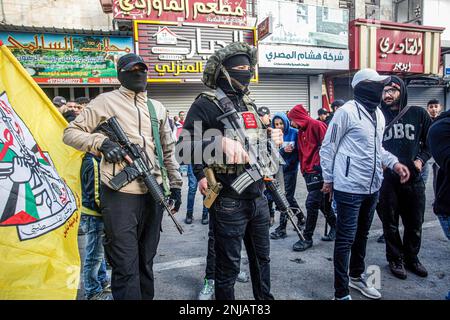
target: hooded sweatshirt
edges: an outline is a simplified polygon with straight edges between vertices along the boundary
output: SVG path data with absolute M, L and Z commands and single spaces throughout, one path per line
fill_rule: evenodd
M 427 141 L 427 136 L 429 128 L 431 124 L 431 119 L 425 109 L 417 106 L 411 106 L 407 112 L 387 131 L 384 133 L 383 148 L 398 157 L 399 161 L 407 166 L 411 173 L 410 181 L 414 181 L 421 176 L 413 164 L 415 160 L 420 159 L 424 164 L 431 157 Z M 393 110 L 382 102 L 381 108 L 386 120 L 386 126 L 397 116 L 400 111 L 407 106 L 408 97 L 407 96 L 407 89 L 403 81 L 396 76 L 391 76 L 391 82 L 400 87 L 400 106 L 399 110 Z M 399 180 L 400 179 L 397 175 L 393 175 Z M 389 171 L 385 173 L 392 176 Z
M 283 146 L 280 150 L 280 153 L 285 161 L 285 165 L 283 165 L 283 172 L 297 172 L 299 163 L 298 146 L 298 130 L 290 126 L 290 122 L 286 114 L 282 112 L 277 112 L 274 116 L 271 125 L 274 129 L 274 121 L 278 118 L 282 120 L 284 125 L 283 138 L 284 142 Z M 294 150 L 288 154 L 284 150 L 284 146 L 288 143 L 294 143 Z
M 433 157 L 440 168 L 438 172 L 436 184 L 436 194 L 435 201 L 433 205 L 435 214 L 450 216 L 450 110 L 441 114 L 433 123 L 429 130 L 428 139 L 431 152 Z
M 295 122 L 299 126 L 298 135 L 299 159 L 302 173 L 320 173 L 320 160 L 319 151 L 327 130 L 326 124 L 310 117 L 304 107 L 300 104 L 294 107 L 288 114 L 288 118 Z

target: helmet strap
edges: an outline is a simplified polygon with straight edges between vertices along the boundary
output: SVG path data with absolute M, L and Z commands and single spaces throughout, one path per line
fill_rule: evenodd
M 241 92 L 246 93 L 247 93 L 248 89 L 235 79 L 231 77 L 226 69 L 222 64 L 220 68 L 221 71 L 224 75 L 233 91 L 238 94 L 238 93 L 235 88 L 238 88 Z

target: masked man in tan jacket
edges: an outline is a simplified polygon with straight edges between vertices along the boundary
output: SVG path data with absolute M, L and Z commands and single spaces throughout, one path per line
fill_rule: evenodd
M 163 211 L 162 207 L 153 200 L 144 184 L 138 178 L 117 191 L 112 190 L 109 180 L 120 172 L 126 164 L 124 160 L 125 153 L 121 147 L 103 134 L 96 131 L 97 127 L 114 115 L 132 143 L 139 144 L 146 154 L 158 183 L 163 184 L 161 168 L 156 153 L 155 139 L 152 133 L 152 125 L 147 100 L 147 67 L 140 56 L 128 54 L 119 59 L 117 67 L 119 80 L 122 86 L 116 90 L 101 94 L 90 103 L 65 130 L 63 139 L 65 143 L 79 150 L 102 154 L 100 170 L 102 184 L 100 192 L 101 207 L 105 230 L 105 252 L 112 269 L 112 281 L 111 286 L 114 299 L 154 299 L 154 289 L 153 262 L 159 240 Z M 182 180 L 178 170 L 179 166 L 175 159 L 175 144 L 167 118 L 166 110 L 160 102 L 151 99 L 157 116 L 162 153 L 163 164 L 167 170 L 172 200 L 174 200 L 174 210 L 178 211 L 181 204 L 181 192 Z

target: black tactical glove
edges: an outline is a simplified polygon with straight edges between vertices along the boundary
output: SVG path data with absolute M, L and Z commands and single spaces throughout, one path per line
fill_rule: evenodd
M 112 163 L 117 163 L 123 161 L 123 160 L 126 155 L 125 151 L 123 150 L 119 144 L 108 139 L 106 139 L 101 146 L 99 150 L 100 150 L 105 158 L 106 161 Z
M 170 197 L 170 201 L 171 199 L 174 203 L 174 205 L 173 210 L 178 211 L 182 203 L 181 198 L 181 189 L 177 188 L 171 188 L 170 191 L 171 192 Z

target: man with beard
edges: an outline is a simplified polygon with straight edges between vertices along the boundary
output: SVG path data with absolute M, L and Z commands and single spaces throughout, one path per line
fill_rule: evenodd
M 385 121 L 382 111 L 377 107 L 380 105 L 383 88 L 389 77 L 379 75 L 374 69 L 364 69 L 357 72 L 353 77 L 352 84 L 354 91 L 354 99 L 347 102 L 336 112 L 329 126 L 320 151 L 320 161 L 324 182 L 322 191 L 333 195 L 336 204 L 337 212 L 336 235 L 334 252 L 335 294 L 335 300 L 351 300 L 348 287 L 352 287 L 371 299 L 381 299 L 381 294 L 365 280 L 365 259 L 368 234 L 373 218 L 383 177 L 383 167 L 387 167 L 400 176 L 400 183 L 406 182 L 409 178 L 409 171 L 407 167 L 400 163 L 397 158 L 382 147 L 382 139 L 385 128 Z
M 420 250 L 422 229 L 425 207 L 425 187 L 421 172 L 427 161 L 431 156 L 427 144 L 427 136 L 431 121 L 426 109 L 416 106 L 407 107 L 407 90 L 403 81 L 398 76 L 392 76 L 388 84 L 384 87 L 381 108 L 386 120 L 387 125 L 394 121 L 384 134 L 383 148 L 398 157 L 399 161 L 407 165 L 411 174 L 409 181 L 405 184 L 400 183 L 400 177 L 391 168 L 386 168 L 384 172 L 384 178 L 380 192 L 380 198 L 377 210 L 383 222 L 383 228 L 386 245 L 386 255 L 390 269 L 394 276 L 401 279 L 406 279 L 407 275 L 405 268 L 422 277 L 426 277 L 428 273 L 426 269 L 420 262 L 417 256 Z M 399 228 L 399 220 L 400 216 L 404 226 L 403 241 L 400 235 Z
M 141 146 L 158 183 L 165 185 L 166 194 L 170 186 L 170 198 L 175 202 L 173 211 L 178 211 L 181 204 L 181 191 L 182 181 L 174 155 L 175 145 L 167 118 L 166 110 L 161 103 L 147 97 L 147 67 L 141 57 L 131 53 L 121 57 L 117 65 L 118 79 L 122 85 L 119 89 L 101 94 L 90 103 L 75 120 L 65 130 L 63 139 L 65 143 L 79 150 L 103 155 L 100 165 L 101 184 L 100 193 L 101 212 L 104 223 L 105 235 L 104 243 L 106 256 L 112 268 L 111 289 L 115 300 L 129 299 L 136 300 L 154 298 L 154 289 L 153 260 L 159 243 L 163 209 L 161 205 L 155 202 L 142 181 L 134 180 L 115 192 L 110 185 L 110 179 L 121 171 L 126 164 L 124 160 L 125 152 L 118 143 L 114 142 L 101 133 L 96 131 L 97 127 L 114 115 L 131 142 Z M 166 168 L 168 179 L 165 179 L 164 167 Z M 158 123 L 157 129 L 151 120 Z
M 214 93 L 204 93 L 198 96 L 187 113 L 184 128 L 177 145 L 177 154 L 183 158 L 183 162 L 200 162 L 214 172 L 215 178 L 223 187 L 210 208 L 210 222 L 214 236 L 215 266 L 215 300 L 235 300 L 234 286 L 240 270 L 242 240 L 244 242 L 248 257 L 254 298 L 258 300 L 270 300 L 274 298 L 270 291 L 270 272 L 269 211 L 267 201 L 263 195 L 264 183 L 262 179 L 253 182 L 242 193 L 237 193 L 231 186 L 234 180 L 248 169 L 249 155 L 240 141 L 232 138 L 237 133 L 233 130 L 225 130 L 225 125 L 220 120 L 227 110 L 237 111 L 242 128 L 248 138 L 267 134 L 268 130 L 259 119 L 256 107 L 247 95 L 249 85 L 256 63 L 256 50 L 243 42 L 235 42 L 215 52 L 207 62 L 203 76 L 203 82 L 212 89 L 216 89 Z M 201 166 L 194 166 L 194 172 L 199 182 L 199 188 L 202 193 L 206 194 L 207 182 Z M 271 137 L 278 146 L 282 143 L 282 132 L 278 129 L 271 129 Z M 203 159 L 196 159 L 195 154 L 203 152 Z M 265 144 L 261 144 L 263 149 Z

